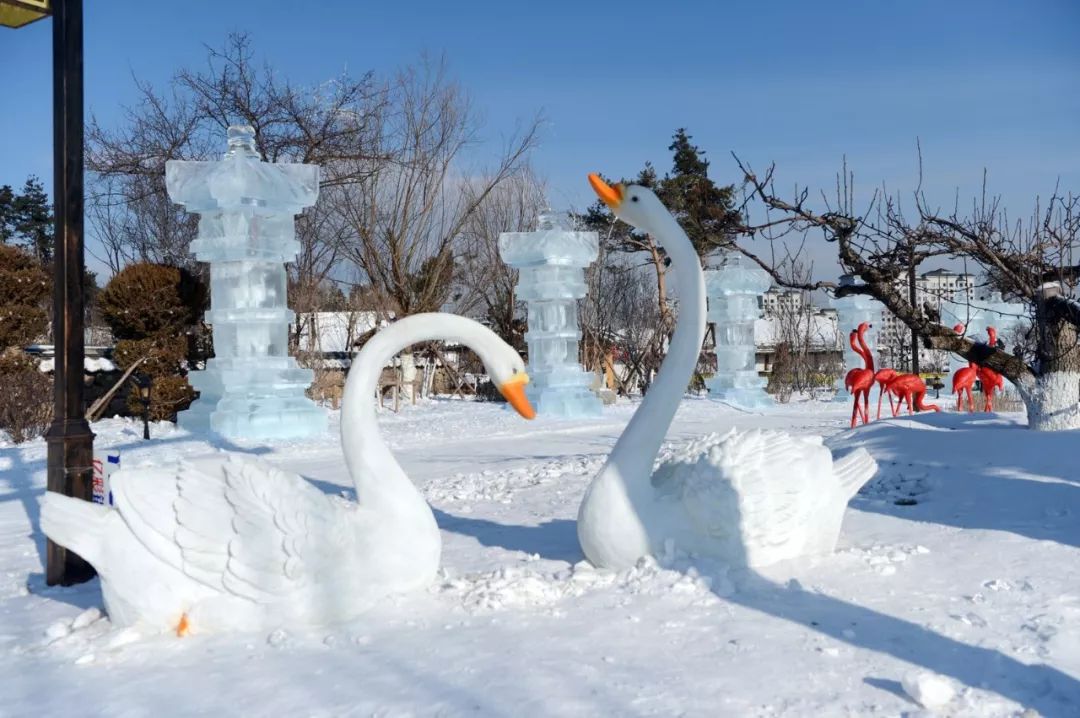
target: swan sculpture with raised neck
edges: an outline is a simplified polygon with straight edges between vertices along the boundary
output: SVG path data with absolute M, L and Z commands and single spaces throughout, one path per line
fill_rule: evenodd
M 708 436 L 693 442 L 654 471 L 652 467 L 694 370 L 706 330 L 706 294 L 700 260 L 686 234 L 651 190 L 635 185 L 610 185 L 594 174 L 588 177 L 594 190 L 618 218 L 653 236 L 670 257 L 679 299 L 679 318 L 659 374 L 584 496 L 578 515 L 578 538 L 587 559 L 598 567 L 617 569 L 633 566 L 642 556 L 667 554 L 669 548 L 722 560 L 728 564 L 758 566 L 801 555 L 832 551 L 847 501 L 877 469 L 873 459 L 861 448 L 834 462 L 821 437 L 793 436 L 777 431 L 752 431 Z
M 392 455 L 378 430 L 374 397 L 381 369 L 400 351 L 417 342 L 436 340 L 454 341 L 475 350 L 496 385 L 518 413 L 531 419 L 535 414 L 523 391 L 528 378 L 519 353 L 488 329 L 462 316 L 435 313 L 409 316 L 377 332 L 356 356 L 345 385 L 341 416 L 341 441 L 346 465 L 356 488 L 356 503 L 326 494 L 310 483 L 249 454 L 224 452 L 172 466 L 124 469 L 111 477 L 115 507 L 107 507 L 47 491 L 42 503 L 41 528 L 48 537 L 85 558 L 99 573 L 106 608 L 114 625 L 136 625 L 153 631 L 174 630 L 179 635 L 229 630 L 258 630 L 284 623 L 323 624 L 352 619 L 384 597 L 428 586 L 437 573 L 442 540 L 431 509 Z

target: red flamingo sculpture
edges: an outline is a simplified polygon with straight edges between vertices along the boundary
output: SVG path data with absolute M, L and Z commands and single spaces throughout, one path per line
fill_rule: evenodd
M 978 377 L 981 384 L 984 397 L 984 411 L 989 412 L 993 412 L 993 396 L 995 389 L 1004 391 L 1004 379 L 1002 375 L 989 367 L 981 366 L 978 369 Z M 992 348 L 996 346 L 997 342 L 997 335 L 996 328 L 988 326 L 987 331 L 989 339 L 989 344 Z
M 952 378 L 952 392 L 957 395 L 957 412 L 962 411 L 962 402 L 965 391 L 967 396 L 969 413 L 974 413 L 974 405 L 972 391 L 979 369 L 978 365 L 970 360 L 968 366 L 957 369 Z M 965 328 L 963 324 L 956 324 L 953 330 L 958 334 L 963 334 Z
M 924 381 L 917 375 L 906 373 L 897 375 L 887 385 L 887 390 L 897 397 L 897 409 L 894 416 L 898 414 L 901 403 L 906 403 L 908 413 L 927 411 L 940 412 L 938 405 L 925 403 L 926 386 Z
M 877 411 L 877 419 L 881 419 L 881 412 L 882 396 L 887 393 L 885 387 L 889 380 L 896 376 L 896 370 L 891 368 L 884 368 L 874 373 L 871 388 L 874 382 L 879 384 L 879 401 Z M 869 356 L 869 365 L 872 370 L 874 365 L 870 348 L 866 342 L 864 333 L 857 336 L 861 347 L 860 354 L 864 357 L 864 361 Z M 893 397 L 889 393 L 890 409 L 893 409 Z M 868 328 L 873 325 L 866 325 Z
M 849 333 L 849 342 L 853 350 L 864 359 L 864 367 L 850 370 L 845 377 L 845 387 L 853 396 L 853 409 L 851 421 L 852 429 L 857 425 L 858 417 L 861 415 L 864 424 L 869 423 L 869 394 L 874 382 L 874 366 L 873 357 L 865 340 L 865 333 L 870 327 L 870 323 L 864 322 L 859 325 L 858 329 Z M 860 412 L 860 397 L 864 401 Z
M 882 400 L 883 396 L 888 396 L 890 404 L 890 409 L 896 416 L 893 395 L 887 391 L 887 384 L 897 375 L 897 371 L 892 368 L 884 368 L 875 372 L 874 380 L 879 386 L 879 399 L 877 411 L 877 419 L 881 419 Z

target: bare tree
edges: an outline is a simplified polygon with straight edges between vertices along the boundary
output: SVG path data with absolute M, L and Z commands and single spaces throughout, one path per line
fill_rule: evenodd
M 615 377 L 620 393 L 646 392 L 664 356 L 670 328 L 667 318 L 661 315 L 656 299 L 656 288 L 648 269 L 633 262 L 625 255 L 613 253 L 602 245 L 599 259 L 585 272 L 589 290 L 581 304 L 579 313 L 583 336 L 583 363 L 588 368 L 604 368 L 610 358 L 622 367 Z
M 667 288 L 667 255 L 653 236 L 617 219 L 602 203 L 598 202 L 592 205 L 578 218 L 584 228 L 599 232 L 601 246 L 608 252 L 630 254 L 643 253 L 646 258 L 645 263 L 652 269 L 656 290 L 654 300 L 658 312 L 665 322 L 671 323 L 671 309 Z M 645 186 L 655 185 L 655 174 L 648 165 L 635 181 Z
M 385 310 L 400 316 L 439 309 L 449 298 L 455 272 L 456 247 L 471 218 L 492 191 L 523 168 L 537 137 L 538 120 L 508 142 L 490 169 L 469 176 L 463 165 L 466 152 L 477 144 L 478 121 L 463 90 L 448 77 L 444 63 L 425 62 L 418 67 L 404 69 L 386 88 L 388 101 L 377 123 L 379 132 L 375 139 L 378 161 L 364 160 L 345 163 L 358 178 L 342 187 L 339 208 L 352 230 L 343 250 L 381 298 Z
M 464 294 L 456 304 L 460 313 L 475 313 L 482 317 L 499 336 L 519 349 L 524 349 L 524 303 L 516 299 L 518 272 L 503 262 L 499 254 L 498 241 L 501 233 L 532 231 L 536 229 L 537 219 L 547 206 L 543 184 L 526 167 L 507 178 L 491 190 L 467 220 L 463 229 L 458 258 L 458 282 Z M 478 179 L 473 184 L 487 183 L 487 179 Z M 470 193 L 475 194 L 479 189 L 471 188 Z
M 170 202 L 165 189 L 164 168 L 168 160 L 201 160 L 220 157 L 228 125 L 249 123 L 255 130 L 257 148 L 265 159 L 320 164 L 322 195 L 311 216 L 299 222 L 297 236 L 301 244 L 300 260 L 290 272 L 298 285 L 318 285 L 334 265 L 342 227 L 333 224 L 321 206 L 333 198 L 333 188 L 356 180 L 363 161 L 375 158 L 374 123 L 381 115 L 387 94 L 370 73 L 355 78 L 345 74 L 314 87 L 296 87 L 268 67 L 255 64 L 249 38 L 243 34 L 231 34 L 220 49 L 208 48 L 205 68 L 181 68 L 164 91 L 137 79 L 138 101 L 124 111 L 123 119 L 116 128 L 107 128 L 93 117 L 87 131 L 87 167 L 90 173 L 88 213 L 102 259 L 115 271 L 133 259 L 183 265 L 193 263 L 187 248 L 196 233 L 196 218 Z
M 790 233 L 822 232 L 826 241 L 835 243 L 841 266 L 860 281 L 843 287 L 831 282 L 791 282 L 805 289 L 830 288 L 839 296 L 866 294 L 879 300 L 930 349 L 946 350 L 1000 372 L 1017 386 L 1027 408 L 1030 428 L 1045 430 L 1080 427 L 1080 350 L 1077 329 L 1080 324 L 1080 305 L 1072 297 L 1080 271 L 1073 258 L 1080 235 L 1080 198 L 1056 192 L 1025 221 L 1011 221 L 998 200 L 982 195 L 965 214 L 957 206 L 947 213 L 930 206 L 920 188 L 913 193 L 914 216 L 908 220 L 897 197 L 881 190 L 874 193 L 863 212 L 855 209 L 853 177 L 845 167 L 837 182 L 834 201 L 823 197 L 820 210 L 810 206 L 807 190 L 797 191 L 792 199 L 784 199 L 775 192 L 772 167 L 761 177 L 739 160 L 749 193 L 769 211 L 764 222 L 743 228 L 746 233 L 772 243 Z M 933 257 L 966 258 L 987 272 L 1006 294 L 1029 305 L 1037 340 L 1033 360 L 959 336 L 941 321 L 933 305 L 915 306 L 901 280 L 915 267 Z M 770 263 L 744 245 L 741 249 L 782 282 Z
M 831 388 L 834 379 L 839 372 L 839 366 L 833 358 L 836 348 L 836 332 L 829 322 L 811 304 L 808 291 L 781 297 L 776 306 L 765 313 L 772 330 L 772 338 L 775 348 L 772 370 L 769 376 L 769 390 L 782 402 L 788 402 L 793 392 L 810 392 L 827 386 Z

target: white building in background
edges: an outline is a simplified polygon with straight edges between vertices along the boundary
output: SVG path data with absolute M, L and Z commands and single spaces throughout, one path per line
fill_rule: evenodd
M 782 314 L 788 314 L 800 311 L 804 305 L 804 293 L 800 290 L 785 289 L 778 286 L 774 286 L 761 296 L 761 310 L 767 316 L 776 316 Z
M 943 268 L 918 275 L 915 282 L 916 305 L 922 307 L 925 303 L 940 311 L 942 302 L 965 296 L 968 302 L 976 299 L 976 276 L 971 274 L 952 272 Z M 891 366 L 897 368 L 905 368 L 909 361 L 911 342 L 911 330 L 887 310 L 883 314 L 879 334 L 878 361 L 881 366 Z M 948 352 L 926 349 L 919 346 L 920 372 L 946 372 L 948 365 Z M 897 278 L 895 286 L 905 299 L 909 296 L 909 285 L 906 277 Z
M 835 309 L 818 307 L 813 303 L 811 293 L 801 290 L 773 286 L 759 298 L 759 304 L 762 316 L 755 321 L 754 332 L 757 371 L 763 376 L 771 373 L 778 344 L 785 340 L 784 335 L 789 335 L 786 340 L 804 344 L 809 349 L 810 355 L 824 367 L 839 366 L 842 361 L 840 338 L 837 328 L 837 314 Z
M 811 357 L 819 363 L 823 370 L 839 369 L 842 364 L 841 339 L 838 329 L 837 314 L 835 309 L 827 308 L 821 309 L 808 304 L 806 312 L 798 321 L 796 341 L 805 343 Z M 764 376 L 772 372 L 778 344 L 782 342 L 785 331 L 784 322 L 774 314 L 767 314 L 755 321 L 754 329 L 756 370 Z

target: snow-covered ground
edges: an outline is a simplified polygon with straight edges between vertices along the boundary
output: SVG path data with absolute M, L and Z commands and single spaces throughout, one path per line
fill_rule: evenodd
M 697 398 L 685 400 L 667 439 L 674 441 L 738 425 L 821 433 L 837 451 L 865 445 L 880 463 L 879 474 L 850 505 L 838 553 L 808 568 L 777 567 L 763 575 L 701 576 L 648 563 L 615 575 L 583 566 L 573 523 L 582 494 L 634 407 L 610 407 L 599 421 L 527 423 L 493 405 L 445 401 L 383 415 L 382 427 L 402 464 L 429 498 L 443 531 L 445 576 L 429 591 L 387 604 L 354 623 L 310 633 L 284 629 L 265 635 L 137 638 L 96 615 L 102 600 L 97 582 L 61 589 L 44 586 L 37 504 L 45 483 L 45 443 L 0 448 L 0 715 L 572 715 L 845 716 L 849 715 L 1080 716 L 1080 474 L 1075 470 L 1079 433 L 1040 434 L 1024 430 L 1022 417 L 948 414 L 901 418 L 846 432 L 845 406 L 805 402 L 751 414 Z M 141 441 L 141 426 L 120 419 L 95 423 L 98 449 L 120 448 L 126 467 L 206 452 L 207 439 L 160 425 L 152 442 Z M 219 447 L 256 452 L 331 492 L 351 492 L 336 435 L 316 441 Z

